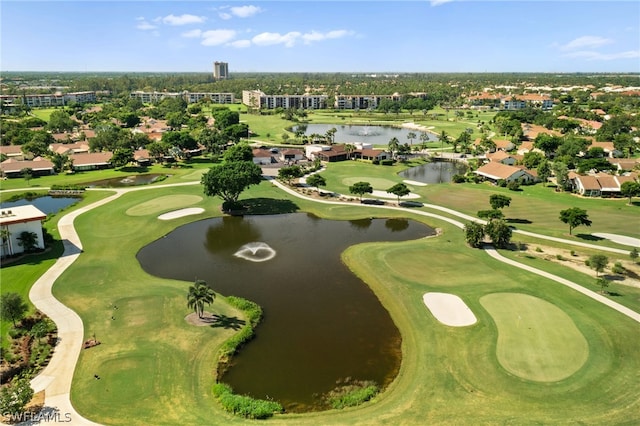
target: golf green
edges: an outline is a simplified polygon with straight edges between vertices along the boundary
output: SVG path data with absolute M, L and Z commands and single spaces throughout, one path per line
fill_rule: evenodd
M 132 216 L 142 216 L 154 214 L 171 210 L 195 204 L 202 201 L 202 197 L 194 195 L 170 195 L 166 196 L 163 196 L 144 202 L 130 208 L 126 212 L 126 214 Z
M 389 189 L 397 183 L 391 180 L 386 179 L 382 178 L 364 177 L 351 177 L 342 179 L 342 183 L 347 186 L 351 186 L 358 182 L 369 182 L 374 189 L 383 190 Z
M 542 382 L 553 382 L 563 380 L 578 371 L 586 362 L 589 354 L 588 343 L 567 314 L 551 303 L 530 295 L 515 293 L 495 293 L 481 297 L 480 302 L 493 318 L 498 329 L 497 352 L 498 361 L 508 372 L 525 379 Z

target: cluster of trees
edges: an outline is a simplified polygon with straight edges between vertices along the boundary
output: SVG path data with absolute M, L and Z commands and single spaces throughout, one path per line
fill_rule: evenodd
M 504 219 L 503 208 L 510 206 L 511 198 L 502 194 L 491 194 L 489 200 L 491 209 L 478 211 L 477 216 L 489 220 L 484 226 L 478 222 L 469 222 L 464 226 L 465 240 L 470 246 L 476 248 L 481 247 L 487 237 L 496 247 L 501 248 L 507 247 L 510 242 L 512 235 L 512 230 L 508 225 Z

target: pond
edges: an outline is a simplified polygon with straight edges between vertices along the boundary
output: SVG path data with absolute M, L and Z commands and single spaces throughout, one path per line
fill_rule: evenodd
M 24 198 L 14 201 L 1 203 L 0 208 L 3 209 L 27 205 L 33 205 L 47 215 L 56 213 L 61 210 L 81 200 L 81 197 L 69 197 L 63 196 L 59 197 L 49 196 L 41 196 L 36 198 Z
M 371 241 L 399 241 L 421 238 L 435 233 L 433 229 L 417 222 L 401 219 L 370 219 L 350 221 L 324 220 L 310 214 L 295 213 L 280 215 L 216 218 L 196 222 L 180 227 L 142 249 L 137 257 L 144 270 L 156 276 L 193 282 L 195 278 L 204 280 L 218 293 L 243 297 L 257 303 L 263 308 L 264 317 L 256 332 L 256 337 L 240 350 L 221 380 L 233 386 L 234 392 L 262 399 L 271 398 L 283 404 L 288 413 L 328 409 L 320 396 L 335 388 L 338 381 L 346 379 L 373 380 L 383 388 L 397 376 L 401 359 L 401 337 L 389 314 L 368 286 L 353 274 L 341 261 L 340 255 L 350 245 Z M 215 312 L 215 302 L 209 309 Z
M 464 162 L 458 161 L 435 161 L 414 167 L 413 167 L 399 173 L 399 175 L 405 179 L 431 184 L 451 182 L 454 175 L 459 174 L 465 174 L 467 171 L 467 166 Z
M 317 134 L 324 135 L 329 129 L 336 128 L 334 139 L 336 143 L 353 143 L 355 142 L 368 143 L 375 145 L 387 145 L 393 137 L 397 138 L 400 144 L 406 144 L 415 145 L 421 143 L 420 136 L 423 132 L 406 128 L 387 126 L 365 125 L 316 124 L 307 124 L 305 135 Z M 435 134 L 427 132 L 430 142 L 439 140 Z M 410 141 L 406 136 L 413 131 L 417 138 Z
M 126 187 L 131 186 L 144 185 L 152 183 L 158 180 L 162 176 L 167 176 L 163 174 L 141 174 L 139 175 L 134 175 L 101 180 L 81 184 L 90 187 Z

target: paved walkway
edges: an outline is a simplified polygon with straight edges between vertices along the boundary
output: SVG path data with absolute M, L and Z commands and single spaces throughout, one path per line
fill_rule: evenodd
M 60 276 L 78 257 L 82 251 L 82 245 L 73 225 L 74 220 L 83 213 L 106 204 L 119 197 L 126 192 L 153 189 L 172 186 L 183 186 L 200 184 L 196 181 L 174 184 L 133 187 L 112 190 L 115 194 L 63 216 L 58 223 L 60 235 L 64 245 L 64 253 L 49 270 L 38 279 L 31 289 L 29 296 L 34 305 L 53 320 L 57 325 L 59 342 L 47 367 L 30 382 L 36 392 L 45 390 L 45 407 L 42 414 L 47 424 L 84 425 L 99 425 L 86 419 L 76 412 L 70 401 L 71 385 L 76 364 L 83 344 L 84 330 L 81 318 L 73 311 L 54 298 L 51 291 L 54 283 Z M 640 323 L 640 314 L 633 311 L 577 284 L 541 270 L 524 265 L 502 256 L 493 249 L 488 247 L 487 253 L 495 259 L 555 281 L 567 286 L 612 308 Z M 400 211 L 430 217 L 447 222 L 459 228 L 463 228 L 465 224 L 455 219 L 424 211 L 393 206 L 362 205 L 366 207 Z M 320 200 L 306 196 L 284 185 L 273 178 L 266 178 L 284 191 L 297 197 L 320 203 L 353 206 L 362 206 L 358 203 L 324 200 Z M 628 251 L 583 243 L 521 231 L 514 231 L 527 235 L 575 245 L 624 254 Z M 469 221 L 481 221 L 474 217 L 440 206 L 428 204 L 425 207 L 447 213 Z M 24 424 L 38 424 L 36 421 Z

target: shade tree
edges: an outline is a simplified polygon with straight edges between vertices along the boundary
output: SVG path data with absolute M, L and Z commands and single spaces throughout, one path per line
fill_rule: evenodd
M 573 207 L 568 209 L 562 210 L 559 217 L 562 222 L 569 225 L 569 232 L 571 236 L 572 230 L 578 226 L 582 225 L 587 226 L 591 226 L 592 221 L 588 219 L 587 211 L 577 207 Z
M 362 201 L 362 196 L 365 194 L 374 192 L 373 191 L 373 189 L 370 183 L 366 182 L 356 182 L 356 183 L 350 186 L 349 189 L 350 193 L 358 195 L 360 197 L 360 201 Z

